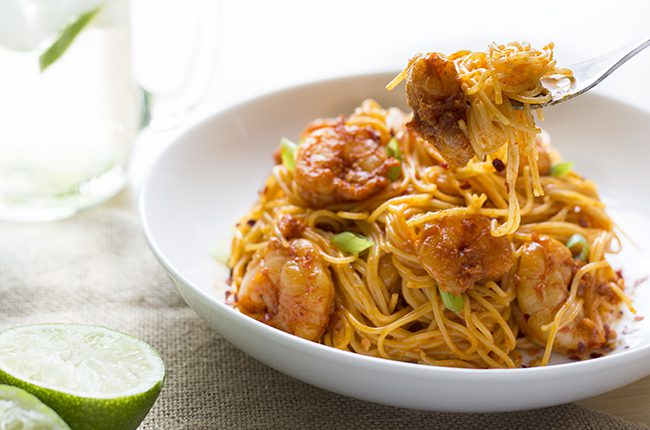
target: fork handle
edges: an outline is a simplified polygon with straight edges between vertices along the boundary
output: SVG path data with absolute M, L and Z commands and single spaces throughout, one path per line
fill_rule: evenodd
M 647 36 L 639 40 L 622 46 L 608 53 L 603 55 L 596 60 L 589 60 L 577 63 L 572 70 L 579 71 L 575 78 L 585 83 L 580 92 L 587 91 L 599 83 L 617 69 L 624 63 L 650 45 L 650 37 Z

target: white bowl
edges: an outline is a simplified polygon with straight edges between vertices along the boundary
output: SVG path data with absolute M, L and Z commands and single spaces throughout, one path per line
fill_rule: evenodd
M 383 89 L 392 74 L 371 74 L 312 83 L 262 96 L 215 114 L 193 125 L 162 153 L 143 184 L 140 200 L 141 218 L 151 249 L 174 281 L 180 294 L 197 313 L 234 345 L 271 367 L 303 381 L 343 395 L 394 406 L 440 411 L 495 412 L 550 406 L 593 396 L 624 385 L 650 374 L 650 328 L 647 321 L 635 322 L 628 316 L 621 324 L 627 326 L 624 344 L 605 357 L 538 368 L 491 370 L 471 370 L 418 365 L 368 357 L 338 350 L 298 338 L 253 320 L 224 304 L 225 281 L 229 272 L 208 255 L 215 245 L 229 238 L 231 226 L 252 205 L 272 166 L 272 154 L 282 136 L 296 138 L 307 123 L 315 118 L 350 113 L 364 98 L 371 97 L 383 104 L 405 108 L 403 88 L 390 93 Z M 648 139 L 650 135 L 650 115 L 613 99 L 589 94 L 547 111 L 544 126 L 567 159 L 575 161 L 577 170 L 598 182 L 614 216 L 642 248 L 650 249 L 650 241 L 646 226 L 650 207 L 646 186 L 650 183 Z M 626 254 L 619 258 L 629 281 L 647 272 L 649 264 L 626 243 Z M 648 288 L 639 287 L 635 295 L 636 305 L 642 315 L 650 308 Z

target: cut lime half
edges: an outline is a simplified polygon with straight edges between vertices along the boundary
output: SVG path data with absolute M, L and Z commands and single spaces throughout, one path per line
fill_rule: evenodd
M 146 415 L 160 392 L 164 378 L 164 364 L 159 354 L 145 342 L 125 334 L 102 327 L 72 324 L 42 324 L 12 328 L 0 333 L 0 382 L 22 388 L 36 396 L 53 409 L 74 429 L 135 429 Z
M 54 411 L 44 404 L 37 398 L 31 394 L 19 388 L 6 385 L 0 385 L 0 430 L 12 430 L 16 429 L 25 430 L 70 430 L 70 428 Z

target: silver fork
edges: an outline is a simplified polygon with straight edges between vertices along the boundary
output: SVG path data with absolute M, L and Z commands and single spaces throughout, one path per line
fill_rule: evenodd
M 532 104 L 530 108 L 539 108 L 560 103 L 587 92 L 601 82 L 624 63 L 650 45 L 650 38 L 647 37 L 639 41 L 625 45 L 606 54 L 568 66 L 567 68 L 573 71 L 573 80 L 563 76 L 557 77 L 548 77 L 541 80 L 543 85 L 551 94 L 551 100 L 545 103 L 539 104 Z M 513 107 L 520 109 L 524 107 L 522 103 L 511 100 Z

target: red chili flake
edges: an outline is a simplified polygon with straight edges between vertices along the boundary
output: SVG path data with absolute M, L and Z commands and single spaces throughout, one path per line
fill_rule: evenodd
M 574 355 L 567 357 L 571 360 L 578 361 L 582 361 L 582 358 L 576 355 Z
M 523 316 L 526 322 L 527 321 L 528 321 L 530 317 L 530 315 L 526 313 L 523 315 Z
M 589 226 L 588 222 L 584 217 L 580 217 L 578 221 L 581 227 L 582 226 L 584 228 L 590 227 Z
M 593 359 L 602 357 L 603 355 L 602 353 L 594 352 L 593 351 L 590 355 L 591 358 Z
M 622 278 L 623 278 L 623 270 L 621 269 L 619 269 L 615 271 L 616 274 L 619 279 Z
M 463 190 L 466 190 L 471 188 L 471 184 L 466 181 L 459 185 L 459 187 Z
M 493 167 L 494 167 L 497 172 L 502 172 L 505 168 L 506 167 L 503 161 L 498 158 L 495 158 L 492 162 Z
M 251 227 L 255 225 L 256 224 L 256 220 L 252 219 L 248 219 L 250 220 L 247 220 L 247 224 Z
M 448 169 L 449 168 L 449 164 L 445 162 L 443 162 L 439 165 L 444 169 Z
M 225 293 L 225 300 L 226 304 L 230 305 L 234 305 L 237 301 L 237 295 L 234 291 L 230 290 L 227 290 Z
M 638 316 L 635 316 L 634 321 L 639 322 L 644 320 L 644 316 L 640 315 L 636 315 Z

